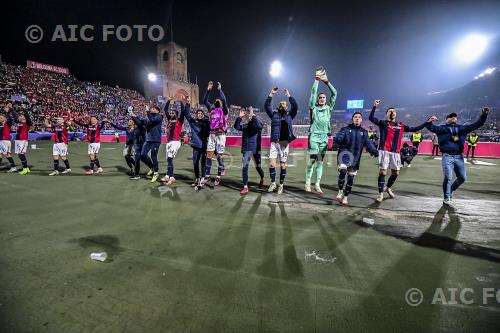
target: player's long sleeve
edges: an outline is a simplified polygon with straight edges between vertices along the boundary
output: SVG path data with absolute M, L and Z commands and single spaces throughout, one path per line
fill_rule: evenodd
M 237 117 L 236 119 L 233 127 L 237 130 L 239 131 L 243 131 L 246 126 L 241 124 L 241 120 L 242 121 L 241 117 Z
M 406 125 L 404 125 L 404 131 L 407 132 L 415 132 L 420 130 L 426 127 L 427 125 L 427 121 L 415 127 L 411 127 Z
M 333 111 L 333 107 L 334 108 L 337 96 L 337 92 L 333 85 L 328 81 L 326 82 L 327 86 L 331 93 L 329 102 L 330 112 Z
M 373 107 L 369 115 L 369 120 L 373 123 L 378 126 L 380 126 L 380 121 L 379 119 L 375 117 L 375 114 L 376 106 L 373 106 Z
M 309 104 L 310 109 L 312 109 L 316 106 L 317 98 L 317 94 L 319 82 L 318 80 L 315 80 L 312 86 L 311 91 L 310 97 Z
M 127 131 L 127 127 L 116 124 L 110 122 L 110 125 L 116 129 L 123 131 Z
M 289 101 L 291 105 L 290 115 L 293 120 L 296 116 L 298 111 L 298 105 L 294 97 L 292 96 L 290 96 L 289 99 Z
M 226 116 L 229 112 L 227 101 L 226 97 L 222 90 L 223 89 L 219 90 L 221 99 L 223 104 L 223 111 Z
M 211 108 L 210 102 L 209 104 L 208 100 L 209 90 L 206 90 L 206 91 L 203 98 L 203 103 L 206 107 L 209 112 Z
M 475 122 L 471 124 L 467 125 L 462 125 L 462 126 L 459 131 L 461 134 L 465 134 L 473 131 L 483 126 L 487 118 L 487 114 L 486 113 L 482 113 L 478 120 Z
M 272 119 L 273 115 L 272 104 L 272 97 L 270 96 L 268 96 L 266 100 L 264 105 L 264 109 L 267 115 Z

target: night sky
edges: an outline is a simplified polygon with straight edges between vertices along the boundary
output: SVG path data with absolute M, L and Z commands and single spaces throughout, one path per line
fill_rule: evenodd
M 189 1 L 81 1 L 79 6 L 76 1 L 14 1 L 2 4 L 0 53 L 4 62 L 25 65 L 27 59 L 67 67 L 80 80 L 97 81 L 143 91 L 142 81 L 148 71 L 155 71 L 156 44 L 150 41 L 102 42 L 98 27 L 95 42 L 49 42 L 49 37 L 57 24 L 97 25 L 112 24 L 158 24 L 169 27 L 173 17 L 174 41 L 188 48 L 188 70 L 193 81 L 196 75 L 202 94 L 208 80 L 221 81 L 230 104 L 261 106 L 272 85 L 289 88 L 299 101 L 301 109 L 305 109 L 316 66 L 322 64 L 339 92 L 336 108 L 345 108 L 347 99 L 371 99 L 378 97 L 392 105 L 419 104 L 427 92 L 461 86 L 487 67 L 500 65 L 500 1 L 401 1 L 387 2 L 317 1 L 246 2 L 228 1 L 207 1 L 200 3 Z M 452 50 L 457 41 L 469 33 L 483 33 L 490 36 L 490 43 L 486 53 L 479 61 L 467 66 L 458 66 L 452 56 Z M 25 28 L 35 23 L 44 29 L 46 36 L 40 44 L 30 44 L 24 39 Z M 281 78 L 271 79 L 268 72 L 270 63 L 277 58 L 284 64 L 284 72 Z M 171 40 L 169 31 L 164 40 Z

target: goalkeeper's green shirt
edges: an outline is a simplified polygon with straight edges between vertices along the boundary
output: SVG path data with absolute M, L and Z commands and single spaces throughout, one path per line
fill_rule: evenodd
M 332 112 L 335 104 L 337 94 L 336 90 L 330 82 L 326 83 L 331 93 L 329 101 L 330 102 L 320 107 L 317 103 L 318 87 L 319 81 L 315 80 L 312 87 L 310 99 L 310 119 L 311 123 L 310 128 L 310 134 L 312 139 L 318 138 L 316 139 L 324 140 L 331 131 L 331 125 L 330 121 Z

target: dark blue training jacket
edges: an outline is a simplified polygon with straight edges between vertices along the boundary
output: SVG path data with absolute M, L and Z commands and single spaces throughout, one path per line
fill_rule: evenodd
M 210 120 L 206 117 L 200 120 L 196 118 L 191 115 L 191 109 L 190 104 L 186 103 L 185 107 L 183 109 L 184 114 L 190 125 L 191 131 L 191 141 L 190 143 L 191 147 L 199 149 L 206 150 L 207 146 L 208 139 L 210 132 Z
M 369 139 L 367 130 L 359 126 L 352 124 L 347 126 L 340 129 L 336 136 L 336 142 L 339 146 L 339 157 L 343 151 L 349 151 L 353 156 L 353 160 L 348 162 L 353 168 L 358 169 L 364 146 L 369 153 L 375 156 L 378 156 L 378 151 L 373 142 Z M 342 159 L 341 163 L 345 163 Z
M 268 96 L 265 102 L 264 108 L 266 113 L 270 117 L 271 121 L 271 142 L 279 142 L 280 136 L 281 124 L 281 120 L 285 120 L 288 126 L 288 136 L 287 141 L 290 142 L 296 138 L 293 133 L 292 122 L 296 115 L 297 115 L 298 107 L 296 100 L 291 96 L 289 98 L 290 104 L 291 106 L 290 111 L 286 111 L 283 116 L 277 111 L 273 112 L 272 103 L 272 97 Z
M 440 125 L 435 125 L 430 122 L 428 122 L 426 126 L 428 130 L 437 134 L 440 148 L 441 152 L 452 155 L 458 155 L 463 153 L 464 145 L 465 140 L 468 133 L 473 131 L 477 129 L 482 126 L 485 122 L 487 118 L 487 114 L 482 113 L 479 119 L 475 122 L 471 124 L 467 125 L 450 124 Z M 456 141 L 453 140 L 452 136 L 458 136 L 458 140 Z
M 248 151 L 250 151 L 254 154 L 260 153 L 261 149 L 261 133 L 263 126 L 259 119 L 255 115 L 250 122 L 245 124 L 241 124 L 242 118 L 240 117 L 237 118 L 234 124 L 234 128 L 237 130 L 242 131 L 242 140 L 241 151 L 243 154 Z

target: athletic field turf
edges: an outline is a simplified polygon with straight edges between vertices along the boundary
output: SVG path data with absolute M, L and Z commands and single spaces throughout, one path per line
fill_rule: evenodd
M 280 196 L 256 189 L 256 171 L 250 168 L 251 193 L 241 199 L 241 165 L 239 148 L 230 148 L 226 164 L 230 166 L 220 188 L 207 187 L 196 193 L 191 187 L 191 149 L 183 145 L 175 161 L 178 183 L 170 188 L 144 180 L 129 181 L 122 155 L 122 144 L 101 144 L 100 160 L 105 171 L 102 175 L 84 176 L 84 167 L 88 165 L 86 143 L 70 143 L 72 174 L 50 177 L 52 144 L 38 142 L 36 150 L 29 150 L 27 157 L 33 171 L 29 176 L 0 172 L 1 202 L 0 237 L 0 332 L 366 332 L 499 331 L 500 323 L 500 176 L 499 159 L 478 159 L 491 165 L 468 165 L 468 181 L 456 194 L 457 210 L 441 209 L 441 162 L 430 157 L 417 157 L 410 169 L 403 169 L 394 188 L 397 198 L 375 205 L 377 170 L 374 159 L 364 156 L 349 207 L 342 207 L 335 201 L 337 172 L 331 155 L 323 177 L 324 197 L 302 191 L 305 168 L 304 151 L 292 151 L 284 195 Z M 88 254 L 105 250 L 109 256 L 106 262 L 91 261 Z M 160 149 L 161 172 L 165 172 L 164 144 Z M 362 224 L 363 217 L 375 219 L 373 227 Z M 268 169 L 265 164 L 266 182 L 269 186 Z

